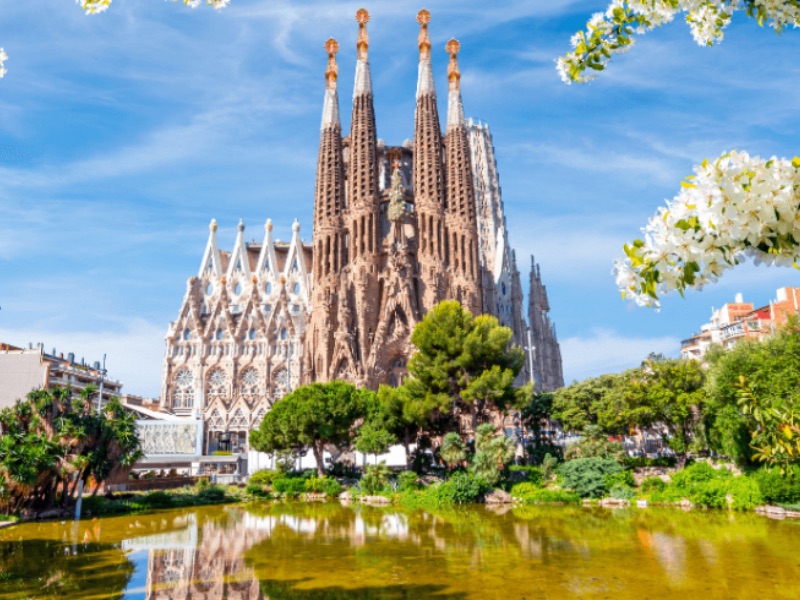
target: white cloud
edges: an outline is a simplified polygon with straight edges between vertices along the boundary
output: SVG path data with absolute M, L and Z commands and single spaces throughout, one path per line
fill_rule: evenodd
M 638 366 L 650 353 L 661 353 L 667 356 L 676 356 L 680 348 L 680 339 L 672 336 L 652 337 L 644 337 L 626 336 L 612 330 L 596 328 L 590 331 L 588 336 L 574 336 L 561 340 L 560 344 L 564 365 L 564 377 L 567 384 L 575 380 L 581 380 L 607 373 L 617 372 Z
M 154 324 L 139 317 L 128 322 L 120 331 L 69 331 L 27 326 L 0 328 L 0 340 L 9 344 L 26 347 L 30 343 L 43 343 L 46 352 L 52 352 L 52 348 L 65 355 L 73 351 L 79 361 L 82 356 L 90 364 L 102 360 L 103 353 L 107 354 L 106 363 L 109 377 L 123 383 L 123 393 L 131 393 L 156 398 L 160 393 L 160 380 L 166 324 Z

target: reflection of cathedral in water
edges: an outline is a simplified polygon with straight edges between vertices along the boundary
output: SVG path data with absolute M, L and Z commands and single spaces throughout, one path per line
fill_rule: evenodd
M 145 598 L 155 600 L 175 600 L 179 599 L 206 600 L 218 599 L 241 600 L 254 600 L 264 598 L 253 570 L 245 565 L 244 553 L 265 536 L 263 532 L 249 528 L 241 517 L 241 513 L 227 513 L 227 518 L 220 521 L 206 519 L 200 527 L 193 514 L 176 518 L 176 522 L 185 518 L 185 527 L 171 533 L 153 535 L 126 541 L 123 548 L 135 551 L 148 550 L 147 581 Z
M 334 522 L 328 519 L 304 517 L 287 514 L 257 515 L 234 509 L 227 510 L 217 519 L 204 519 L 199 526 L 194 514 L 182 515 L 174 519 L 175 531 L 126 540 L 122 547 L 128 551 L 148 551 L 147 580 L 145 598 L 149 600 L 247 600 L 268 599 L 261 589 L 253 568 L 246 563 L 245 555 L 254 545 L 274 536 L 280 537 L 282 533 L 298 536 L 313 537 L 348 538 L 352 546 L 362 546 L 371 538 L 387 538 L 405 540 L 409 538 L 408 516 L 392 512 L 386 512 L 376 519 L 368 522 L 359 513 L 353 513 L 350 518 Z

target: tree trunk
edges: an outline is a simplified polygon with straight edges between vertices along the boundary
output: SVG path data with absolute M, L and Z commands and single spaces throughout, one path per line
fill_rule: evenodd
M 403 440 L 403 444 L 405 452 L 406 460 L 406 466 L 407 470 L 411 470 L 411 459 L 409 433 L 407 429 L 404 432 Z
M 316 440 L 312 443 L 312 450 L 317 466 L 317 472 L 320 477 L 325 477 L 325 472 L 323 458 L 323 445 L 322 441 Z

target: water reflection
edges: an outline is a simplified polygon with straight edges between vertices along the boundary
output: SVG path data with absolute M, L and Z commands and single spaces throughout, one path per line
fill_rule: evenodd
M 82 522 L 78 527 L 54 523 L 22 526 L 0 534 L 0 598 L 60 598 L 245 599 L 296 600 L 428 598 L 455 599 L 646 598 L 800 598 L 800 566 L 795 551 L 800 545 L 800 526 L 787 522 L 775 522 L 752 515 L 649 510 L 614 511 L 576 507 L 529 507 L 495 513 L 480 507 L 432 513 L 332 504 L 278 503 L 163 512 L 151 515 Z

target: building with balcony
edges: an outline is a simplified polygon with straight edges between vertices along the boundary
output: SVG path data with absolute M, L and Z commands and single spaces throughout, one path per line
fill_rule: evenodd
M 0 342 L 0 408 L 12 406 L 18 400 L 24 399 L 30 391 L 41 389 L 49 389 L 56 386 L 66 387 L 70 386 L 74 392 L 79 392 L 90 385 L 100 386 L 101 377 L 103 381 L 103 402 L 108 401 L 111 397 L 120 395 L 122 383 L 105 377 L 100 363 L 87 364 L 83 357 L 78 363 L 74 353 L 57 353 L 55 347 L 50 354 L 45 352 L 43 344 L 30 344 L 24 348 Z
M 715 345 L 727 350 L 743 339 L 760 340 L 770 336 L 788 322 L 791 317 L 800 314 L 800 288 L 784 287 L 776 290 L 776 298 L 765 305 L 756 308 L 752 302 L 744 302 L 742 294 L 737 294 L 733 303 L 727 303 L 717 310 L 712 309 L 712 315 L 709 322 L 701 327 L 701 331 L 682 341 L 681 346 L 681 357 L 702 360 L 710 348 Z

